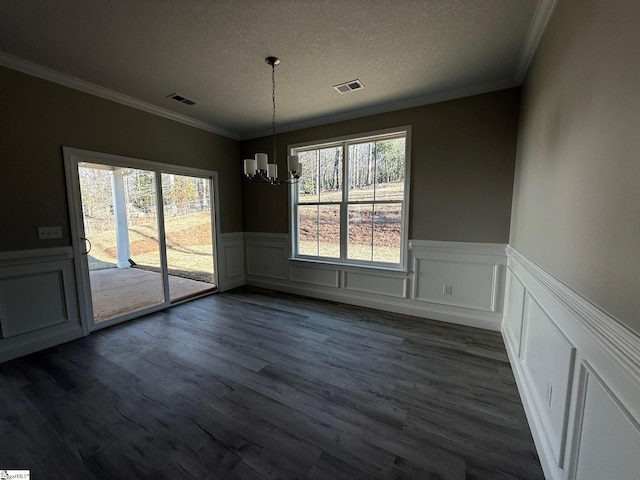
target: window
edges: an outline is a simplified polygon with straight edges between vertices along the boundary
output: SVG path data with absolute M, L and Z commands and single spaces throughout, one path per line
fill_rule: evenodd
M 408 146 L 409 128 L 405 128 L 307 145 L 297 145 L 289 149 L 292 155 L 298 155 L 302 169 L 302 177 L 299 183 L 292 185 L 292 248 L 294 258 L 339 263 L 399 268 L 404 266 L 406 242 L 406 204 L 408 197 Z

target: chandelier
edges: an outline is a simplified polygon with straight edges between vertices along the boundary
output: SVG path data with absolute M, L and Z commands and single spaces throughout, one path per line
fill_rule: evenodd
M 275 81 L 275 67 L 280 64 L 280 60 L 276 57 L 270 56 L 265 59 L 272 69 L 272 121 L 273 143 L 273 163 L 269 163 L 269 159 L 267 153 L 256 153 L 254 158 L 244 159 L 244 173 L 249 180 L 256 183 L 263 183 L 277 186 L 288 183 L 297 183 L 301 175 L 301 167 L 298 156 L 288 156 L 287 161 L 287 165 L 290 178 L 282 180 L 278 178 L 277 172 L 276 151 L 276 109 L 275 92 L 276 88 Z

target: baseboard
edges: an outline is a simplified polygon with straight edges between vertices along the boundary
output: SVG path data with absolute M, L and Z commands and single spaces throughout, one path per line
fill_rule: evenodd
M 224 286 L 221 285 L 218 291 L 221 293 L 237 288 L 243 286 L 247 284 L 245 277 L 244 276 L 235 280 L 231 281 L 228 280 L 224 282 Z
M 73 328 L 73 330 L 49 336 L 43 338 L 19 345 L 14 346 L 0 350 L 0 363 L 24 356 L 45 349 L 80 338 L 84 335 L 80 327 Z
M 376 309 L 389 312 L 402 314 L 494 331 L 500 331 L 500 315 L 487 312 L 464 311 L 440 305 L 434 305 L 420 303 L 407 299 L 359 294 L 337 289 L 325 289 L 315 286 L 274 279 L 261 278 L 256 276 L 247 276 L 246 285 L 274 290 L 352 305 Z
M 371 266 L 314 261 L 290 258 L 289 235 L 245 232 L 246 284 L 328 300 L 496 331 L 500 330 L 504 289 L 504 272 L 506 264 L 505 245 L 497 244 L 431 241 L 412 239 L 407 242 L 407 269 L 376 268 Z

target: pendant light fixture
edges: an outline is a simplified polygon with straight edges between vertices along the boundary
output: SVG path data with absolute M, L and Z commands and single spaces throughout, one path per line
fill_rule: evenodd
M 276 109 L 275 92 L 276 88 L 275 81 L 275 67 L 280 64 L 280 60 L 276 57 L 270 56 L 265 59 L 272 69 L 272 121 L 273 143 L 273 163 L 269 163 L 269 159 L 267 153 L 256 153 L 254 158 L 244 159 L 244 173 L 249 180 L 256 183 L 261 183 L 270 184 L 276 186 L 288 183 L 297 183 L 301 175 L 301 167 L 298 156 L 288 156 L 287 165 L 290 177 L 284 180 L 278 179 L 277 171 L 276 142 Z

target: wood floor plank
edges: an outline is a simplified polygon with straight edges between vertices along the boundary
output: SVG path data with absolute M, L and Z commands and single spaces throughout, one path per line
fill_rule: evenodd
M 500 334 L 472 328 L 252 288 L 243 288 L 206 297 L 93 333 L 88 337 L 0 365 L 0 467 L 31 469 L 33 478 L 106 479 L 327 479 L 540 480 L 543 476 Z
M 307 480 L 375 480 L 375 477 L 325 452 L 324 452 L 306 477 Z
M 269 397 L 248 389 L 243 388 L 229 395 L 229 400 L 253 411 L 262 411 L 264 415 L 283 425 L 290 425 L 290 428 L 332 456 L 339 459 L 354 468 L 368 473 L 376 478 L 387 478 L 387 473 L 392 466 L 395 458 L 393 454 L 370 444 L 366 439 L 351 432 L 343 430 L 339 426 L 322 421 L 302 410 L 292 410 L 287 406 Z

